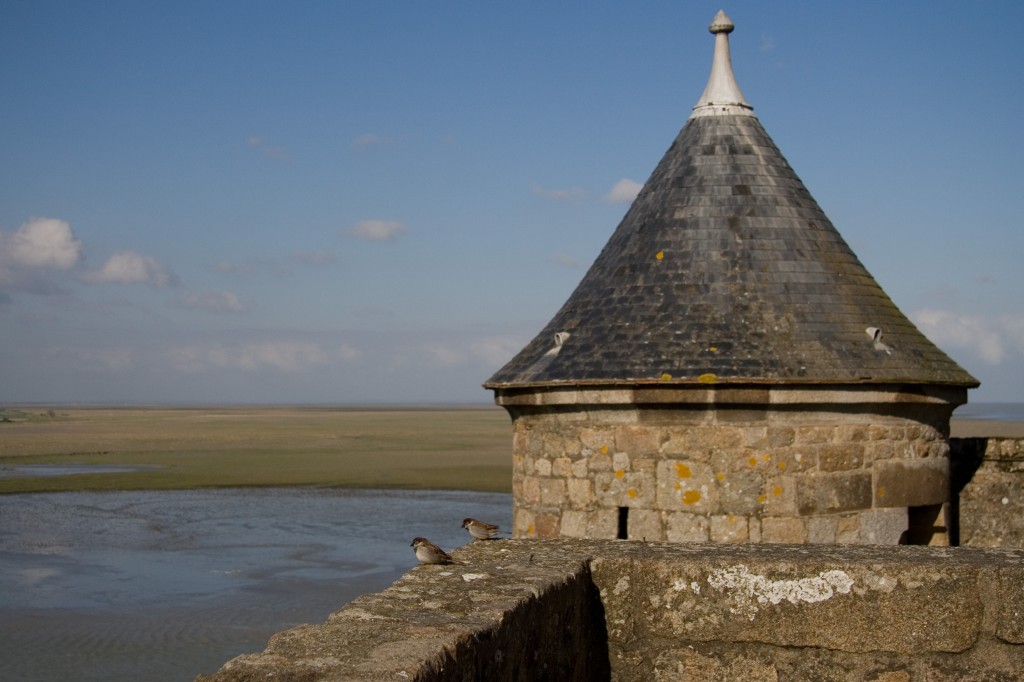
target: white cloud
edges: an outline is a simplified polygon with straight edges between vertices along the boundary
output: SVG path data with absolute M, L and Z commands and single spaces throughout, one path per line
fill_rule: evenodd
M 552 189 L 544 188 L 534 183 L 531 188 L 533 194 L 549 199 L 564 202 L 576 202 L 580 201 L 586 197 L 586 191 L 577 187 L 565 189 Z
M 123 251 L 113 254 L 100 269 L 87 272 L 83 275 L 83 280 L 90 283 L 146 284 L 158 288 L 164 288 L 175 284 L 176 278 L 170 273 L 155 259 L 149 256 L 144 256 L 133 251 Z
M 217 369 L 232 369 L 250 372 L 273 370 L 289 373 L 301 372 L 330 366 L 354 360 L 361 356 L 361 351 L 353 345 L 343 344 L 334 348 L 326 348 L 315 342 L 294 340 L 290 341 L 273 341 L 245 342 L 234 344 L 213 344 L 180 346 L 169 351 L 167 356 L 174 369 L 189 373 L 196 373 Z
M 964 315 L 942 310 L 929 309 L 920 311 L 912 315 L 913 322 L 937 345 L 966 349 L 978 355 L 982 360 L 989 364 L 999 364 L 1004 358 L 1005 352 L 1002 324 L 997 321 L 989 321 L 976 316 Z
M 82 248 L 81 242 L 76 239 L 68 222 L 57 219 L 35 218 L 21 225 L 13 234 L 0 231 L 0 267 L 67 270 L 73 267 L 79 260 Z
M 247 145 L 255 149 L 268 158 L 284 162 L 290 162 L 291 158 L 286 149 L 280 146 L 267 144 L 264 137 L 256 135 L 252 135 L 246 138 Z
M 214 313 L 235 313 L 246 312 L 248 308 L 235 293 L 228 292 L 188 292 L 181 297 L 180 302 L 183 307 L 194 308 Z
M 510 360 L 522 347 L 525 343 L 524 339 L 509 337 L 485 337 L 479 338 L 456 339 L 446 342 L 442 340 L 422 344 L 418 350 L 426 357 L 426 366 L 447 368 L 482 365 L 495 370 Z
M 44 357 L 53 365 L 88 372 L 118 372 L 131 369 L 138 364 L 137 352 L 130 348 L 111 346 L 100 348 L 65 346 L 56 346 L 45 349 Z
M 473 355 L 495 370 L 499 368 L 509 361 L 526 344 L 526 340 L 518 337 L 486 337 L 475 341 L 470 344 L 470 349 Z
M 370 241 L 381 241 L 396 240 L 405 234 L 406 230 L 405 226 L 401 223 L 396 221 L 374 220 L 366 220 L 358 222 L 346 232 L 353 237 Z
M 643 188 L 643 184 L 624 178 L 617 182 L 604 198 L 605 203 L 631 203 Z
M 579 261 L 571 256 L 559 254 L 550 259 L 557 264 L 567 268 L 575 268 L 579 267 Z

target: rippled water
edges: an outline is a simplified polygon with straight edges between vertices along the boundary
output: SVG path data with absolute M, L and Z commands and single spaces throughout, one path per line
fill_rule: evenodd
M 292 488 L 195 491 L 37 494 L 0 496 L 0 680 L 31 682 L 55 680 L 192 680 L 196 674 L 212 672 L 233 655 L 263 650 L 271 633 L 302 623 L 320 621 L 358 595 L 384 588 L 416 562 L 408 543 L 419 534 L 448 549 L 469 541 L 459 524 L 464 516 L 475 516 L 511 527 L 511 495 L 461 492 Z

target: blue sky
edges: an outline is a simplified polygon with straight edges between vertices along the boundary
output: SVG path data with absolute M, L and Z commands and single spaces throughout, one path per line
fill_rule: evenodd
M 399 402 L 490 402 L 480 384 L 535 335 L 570 294 L 689 115 L 707 80 L 714 43 L 706 27 L 720 7 L 735 21 L 731 52 L 738 82 L 765 128 L 844 237 L 894 301 L 931 339 L 983 382 L 971 402 L 1024 401 L 1024 192 L 1021 188 L 1024 4 L 1012 2 L 705 3 L 653 0 L 646 2 L 202 2 L 2 0 L 0 12 L 0 402 Z

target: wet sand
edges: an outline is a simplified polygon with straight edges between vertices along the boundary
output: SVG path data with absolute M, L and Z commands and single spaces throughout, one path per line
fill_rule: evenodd
M 991 420 L 983 419 L 962 419 L 954 418 L 951 422 L 951 437 L 962 438 L 988 437 L 999 438 L 1024 438 L 1024 422 Z
M 193 679 L 198 673 L 210 673 L 239 653 L 262 651 L 272 633 L 303 623 L 318 622 L 358 595 L 383 589 L 416 563 L 409 542 L 420 534 L 450 550 L 470 540 L 459 524 L 464 516 L 477 516 L 511 527 L 511 496 L 499 493 L 295 488 L 283 489 L 35 494 L 0 497 L 0 678 L 30 682 L 67 679 L 80 681 L 134 679 L 157 682 Z

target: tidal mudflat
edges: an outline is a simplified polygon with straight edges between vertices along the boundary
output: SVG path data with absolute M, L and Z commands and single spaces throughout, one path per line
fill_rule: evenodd
M 212 672 L 234 655 L 262 650 L 271 634 L 303 622 L 318 622 L 360 594 L 384 588 L 416 563 L 409 542 L 419 534 L 450 550 L 470 540 L 460 524 L 464 516 L 475 516 L 511 527 L 511 496 L 504 493 L 299 487 L 168 491 L 84 492 L 0 496 L 0 678 L 30 682 L 61 679 L 90 680 L 141 679 L 159 681 L 191 680 L 197 673 Z

